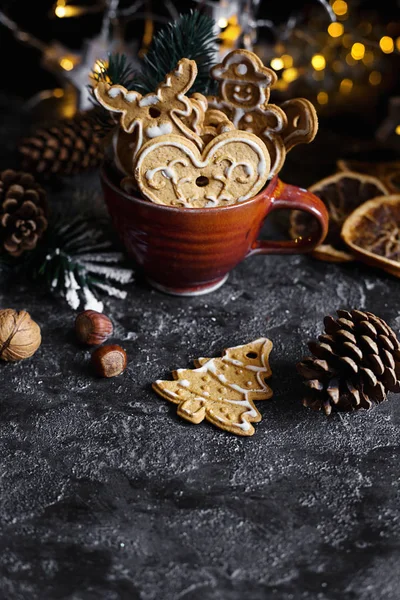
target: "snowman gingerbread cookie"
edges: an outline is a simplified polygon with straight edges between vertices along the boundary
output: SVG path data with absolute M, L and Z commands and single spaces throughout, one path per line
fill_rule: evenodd
M 212 77 L 220 83 L 220 97 L 208 97 L 209 105 L 225 112 L 236 128 L 253 133 L 262 138 L 268 149 L 271 159 L 271 165 L 270 178 L 277 174 L 283 165 L 287 151 L 299 143 L 307 143 L 315 137 L 318 126 L 315 110 L 310 102 L 304 99 L 297 99 L 289 101 L 281 107 L 269 103 L 270 89 L 277 79 L 275 72 L 264 66 L 260 58 L 250 51 L 241 49 L 230 52 L 221 63 L 214 66 L 211 70 Z
M 274 71 L 264 66 L 258 56 L 247 50 L 242 49 L 230 52 L 221 63 L 214 66 L 211 70 L 212 77 L 220 82 L 220 98 L 209 97 L 209 105 L 225 112 L 236 128 L 253 133 L 261 137 L 266 144 L 271 158 L 271 178 L 279 171 L 285 160 L 285 147 L 281 135 L 287 123 L 286 115 L 279 107 L 269 103 L 270 87 L 276 82 L 277 77 Z

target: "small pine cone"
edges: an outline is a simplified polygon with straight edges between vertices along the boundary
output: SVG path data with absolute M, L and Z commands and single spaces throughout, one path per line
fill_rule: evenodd
M 21 160 L 21 168 L 37 174 L 44 178 L 48 178 L 54 175 L 73 175 L 100 165 L 104 155 L 104 141 L 100 135 L 101 127 L 93 120 L 93 110 L 77 114 L 73 119 L 64 119 L 50 127 L 37 129 L 31 136 L 23 139 L 20 143 L 18 149 Z
M 20 256 L 23 252 L 34 249 L 48 225 L 46 195 L 45 191 L 35 180 L 30 173 L 18 172 L 8 169 L 0 173 L 0 252 L 4 251 L 14 257 Z
M 384 321 L 370 312 L 337 310 L 338 319 L 328 316 L 324 319 L 325 333 L 318 337 L 318 342 L 312 341 L 307 345 L 313 356 L 305 358 L 297 364 L 297 370 L 303 378 L 308 390 L 302 404 L 315 410 L 324 410 L 328 416 L 334 406 L 335 410 L 350 411 L 362 408 L 369 409 L 374 404 L 386 400 L 387 391 L 400 392 L 400 344 L 394 332 Z

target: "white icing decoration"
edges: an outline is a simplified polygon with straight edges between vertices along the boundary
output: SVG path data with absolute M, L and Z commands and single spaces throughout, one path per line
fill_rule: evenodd
M 236 101 L 242 103 L 247 102 L 252 99 L 252 95 L 253 94 L 249 93 L 245 96 L 243 96 L 235 92 L 232 95 L 232 96 Z
M 237 85 L 234 87 L 234 91 L 236 92 L 240 92 L 241 89 L 239 85 Z
M 178 384 L 182 387 L 186 388 L 190 387 L 190 381 L 185 379 L 183 379 L 179 381 Z
M 244 116 L 244 121 L 248 123 L 252 122 L 253 120 L 253 116 L 250 114 L 248 114 Z
M 167 122 L 165 122 L 160 125 L 156 125 L 148 127 L 145 131 L 147 137 L 151 139 L 153 138 L 172 133 L 173 129 L 172 124 Z
M 159 95 L 147 95 L 142 98 L 138 103 L 139 107 L 144 107 L 153 105 L 158 104 L 160 100 L 158 96 Z
M 253 196 L 252 191 L 258 182 L 265 174 L 267 167 L 267 163 L 261 148 L 255 140 L 242 137 L 238 133 L 238 138 L 226 139 L 217 142 L 211 149 L 209 154 L 216 155 L 218 150 L 222 147 L 229 145 L 229 143 L 241 142 L 246 144 L 252 148 L 256 154 L 258 159 L 257 169 L 258 177 L 246 194 L 236 199 L 239 203 Z M 137 163 L 137 168 L 139 169 L 144 160 L 149 153 L 162 146 L 167 146 L 174 147 L 179 149 L 188 156 L 195 167 L 200 169 L 208 166 L 208 155 L 204 161 L 199 160 L 193 153 L 191 149 L 184 144 L 175 140 L 162 140 L 151 145 L 142 152 Z M 166 178 L 171 179 L 174 185 L 174 189 L 177 199 L 185 205 L 189 205 L 187 199 L 183 197 L 178 188 L 178 181 L 176 175 L 172 176 L 172 172 L 165 167 L 171 167 L 171 164 L 151 169 L 146 171 L 145 176 L 148 182 L 152 179 L 155 173 L 161 171 Z M 221 180 L 225 186 L 229 183 L 224 175 L 224 179 L 220 176 L 215 176 L 214 179 Z M 248 173 L 252 172 L 252 165 L 249 163 L 246 168 Z M 243 166 L 247 163 L 243 162 L 235 164 L 235 166 L 241 165 Z M 208 196 L 210 201 L 214 201 L 213 196 Z M 223 187 L 221 192 L 225 192 L 225 187 Z M 219 194 L 218 200 L 223 199 Z M 229 200 L 229 197 L 224 198 Z
M 239 75 L 243 75 L 247 73 L 248 69 L 246 64 L 242 63 L 241 63 L 237 65 L 236 70 Z
M 137 100 L 138 95 L 137 92 L 131 91 L 133 92 L 130 92 L 126 93 L 125 98 L 127 102 L 131 103 Z
M 222 359 L 223 361 L 231 363 L 235 365 L 236 366 L 244 366 L 244 364 L 242 361 L 235 359 L 231 358 L 228 356 L 224 356 Z
M 109 97 L 114 99 L 119 96 L 122 92 L 122 89 L 117 87 L 111 87 L 107 92 Z
M 267 375 L 267 368 L 265 364 L 263 351 L 260 354 L 263 367 L 258 367 L 251 365 L 247 365 L 238 360 L 226 356 L 222 357 L 223 361 L 231 363 L 238 366 L 242 366 L 246 370 L 254 371 L 257 370 L 257 380 L 261 387 L 247 390 L 236 384 L 229 382 L 223 374 L 218 373 L 218 368 L 216 362 L 222 359 L 210 359 L 201 367 L 193 371 L 197 373 L 210 373 L 216 377 L 219 381 L 224 383 L 228 387 L 244 395 L 245 400 L 234 400 L 227 398 L 219 398 L 219 400 L 224 400 L 227 404 L 244 406 L 249 409 L 241 414 L 242 421 L 233 423 L 234 426 L 246 431 L 251 427 L 249 422 L 244 418 L 246 414 L 250 417 L 256 417 L 258 413 L 250 402 L 248 394 L 251 392 L 264 392 L 269 389 L 264 380 L 258 378 L 261 372 Z M 267 338 L 261 338 L 253 342 L 265 344 Z M 225 419 L 216 415 L 213 416 L 225 424 Z M 209 396 L 209 392 L 203 392 L 202 396 L 205 397 Z M 237 346 L 231 350 L 237 350 L 245 346 Z M 179 369 L 177 373 L 185 371 L 183 369 Z M 251 380 L 246 385 L 252 385 Z

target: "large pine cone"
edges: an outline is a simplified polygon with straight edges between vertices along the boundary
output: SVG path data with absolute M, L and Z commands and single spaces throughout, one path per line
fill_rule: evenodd
M 37 129 L 30 137 L 25 138 L 20 142 L 18 150 L 21 160 L 21 168 L 46 178 L 56 175 L 72 175 L 99 166 L 104 156 L 104 141 L 100 134 L 100 126 L 94 121 L 93 110 L 78 114 L 72 119 L 65 119 L 50 127 Z
M 31 173 L 17 172 L 9 169 L 0 173 L 0 252 L 3 250 L 14 257 L 18 257 L 25 251 L 34 249 L 38 241 L 48 226 L 47 217 L 47 211 L 46 194 L 44 190 L 35 180 Z
M 387 391 L 400 392 L 400 344 L 394 332 L 384 321 L 370 312 L 338 310 L 338 319 L 328 316 L 324 318 L 325 334 L 319 336 L 318 342 L 312 341 L 308 345 L 313 356 L 305 358 L 297 364 L 297 370 L 304 378 L 308 391 L 303 401 L 304 405 L 315 410 L 324 410 L 328 416 L 334 407 L 338 410 L 349 411 L 361 408 L 369 409 L 373 404 L 386 400 Z

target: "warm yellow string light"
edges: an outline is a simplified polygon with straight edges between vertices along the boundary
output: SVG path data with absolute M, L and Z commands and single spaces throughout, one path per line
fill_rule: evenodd
M 320 91 L 317 96 L 317 100 L 319 104 L 324 105 L 328 103 L 329 99 L 328 94 L 324 91 Z
M 325 69 L 326 65 L 326 61 L 323 55 L 319 54 L 315 54 L 311 59 L 311 63 L 314 69 L 318 71 Z
M 332 5 L 332 9 L 337 16 L 344 16 L 347 12 L 348 8 L 347 3 L 343 0 L 335 0 Z
M 379 44 L 381 49 L 383 52 L 388 54 L 393 52 L 394 50 L 394 42 L 392 38 L 388 36 L 383 36 L 380 40 Z
M 270 62 L 271 67 L 275 70 L 280 70 L 284 68 L 284 63 L 282 59 L 283 58 L 273 58 Z
M 67 71 L 71 71 L 74 67 L 74 63 L 73 62 L 70 58 L 66 57 L 64 57 L 60 59 L 60 65 L 63 69 Z
M 365 48 L 364 44 L 357 42 L 355 43 L 354 43 L 351 49 L 351 56 L 356 60 L 360 60 L 364 57 L 365 53 Z
M 284 67 L 287 69 L 293 67 L 293 58 L 291 55 L 287 54 L 283 54 L 281 58 L 281 59 L 283 62 Z
M 340 37 L 343 33 L 344 31 L 344 27 L 342 23 L 336 22 L 334 22 L 329 25 L 327 30 L 330 36 L 334 38 Z
M 398 135 L 400 135 L 400 124 L 398 125 L 397 125 L 395 129 L 395 133 Z
M 282 77 L 285 81 L 289 83 L 293 81 L 298 78 L 299 74 L 297 69 L 293 67 L 283 70 Z

